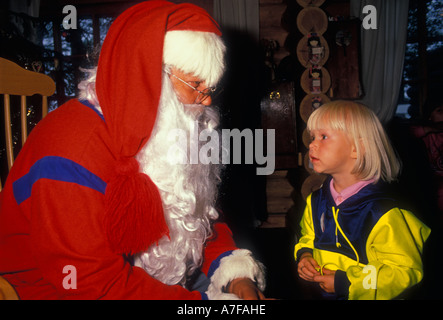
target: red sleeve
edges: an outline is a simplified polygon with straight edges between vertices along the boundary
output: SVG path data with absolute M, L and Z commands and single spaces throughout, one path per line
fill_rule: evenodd
M 233 250 L 239 249 L 236 246 L 232 236 L 232 233 L 228 226 L 224 223 L 215 223 L 213 230 L 214 234 L 207 242 L 205 249 L 204 256 L 204 260 L 202 268 L 202 272 L 204 272 L 207 276 L 211 266 L 214 267 L 214 263 L 217 263 L 221 257 L 225 254 L 229 254 Z
M 34 259 L 45 280 L 52 284 L 60 298 L 97 299 L 201 299 L 201 294 L 197 292 L 191 292 L 178 285 L 172 286 L 165 285 L 151 277 L 141 268 L 133 267 L 124 260 L 122 256 L 113 253 L 110 249 L 102 226 L 103 210 L 103 195 L 98 191 L 77 184 L 45 179 L 39 179 L 33 187 L 32 197 L 24 202 L 21 206 L 32 206 L 31 225 L 30 233 Z M 72 280 L 66 281 L 75 274 L 64 272 L 66 266 L 75 267 L 76 288 L 72 288 Z

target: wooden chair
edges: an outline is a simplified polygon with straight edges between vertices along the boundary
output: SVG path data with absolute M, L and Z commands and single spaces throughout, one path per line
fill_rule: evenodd
M 15 290 L 11 284 L 4 278 L 1 275 L 0 277 L 0 300 L 19 300 L 19 298 Z
M 55 93 L 55 82 L 47 75 L 27 70 L 12 62 L 0 57 L 0 95 L 4 96 L 4 119 L 6 146 L 6 151 L 8 166 L 8 170 L 10 170 L 14 161 L 13 143 L 11 125 L 11 108 L 10 95 L 21 96 L 20 104 L 21 130 L 21 141 L 22 147 L 25 142 L 28 135 L 27 122 L 27 97 L 37 94 L 42 95 L 42 117 L 46 116 L 48 112 L 48 106 L 47 97 Z M 2 189 L 0 180 L 0 190 Z

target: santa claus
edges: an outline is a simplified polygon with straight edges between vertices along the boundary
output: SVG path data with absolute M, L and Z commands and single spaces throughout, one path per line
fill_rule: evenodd
M 97 69 L 90 71 L 90 77 L 80 84 L 81 95 L 56 109 L 37 125 L 17 158 L 2 192 L 0 218 L 0 272 L 14 287 L 21 299 L 238 299 L 264 298 L 264 269 L 248 250 L 238 249 L 226 224 L 218 222 L 219 214 L 215 207 L 220 166 L 210 164 L 191 164 L 175 159 L 184 155 L 179 152 L 171 152 L 169 134 L 174 129 L 189 130 L 197 120 L 199 130 L 216 130 L 219 115 L 211 106 L 213 92 L 224 71 L 224 46 L 217 23 L 201 8 L 188 4 L 177 4 L 154 0 L 135 5 L 119 16 L 110 28 L 102 48 Z

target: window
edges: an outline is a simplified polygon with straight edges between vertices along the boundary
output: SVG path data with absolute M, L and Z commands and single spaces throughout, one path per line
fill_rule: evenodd
M 0 7 L 3 19 L 0 19 L 0 56 L 16 63 L 26 69 L 47 74 L 56 82 L 56 91 L 54 95 L 48 98 L 49 110 L 53 110 L 78 94 L 78 84 L 86 75 L 79 69 L 93 67 L 97 65 L 99 49 L 115 17 L 138 0 L 105 1 L 93 3 L 82 1 L 76 1 L 77 15 L 77 29 L 70 29 L 66 30 L 63 26 L 63 8 L 65 1 L 41 0 L 39 16 L 35 17 L 28 14 L 10 10 L 10 6 L 13 2 L 1 2 Z M 17 125 L 20 121 L 20 108 L 16 107 L 20 105 L 20 99 L 16 97 L 11 97 L 12 137 L 15 157 L 21 149 L 21 135 Z M 38 96 L 28 98 L 28 134 L 41 118 L 41 100 Z M 5 140 L 1 131 L 0 136 L 0 180 L 4 182 L 9 171 L 7 166 Z M 4 124 L 3 113 L 0 114 L 0 122 Z M 1 100 L 0 107 L 3 105 Z
M 408 31 L 408 35 L 404 67 L 402 84 L 399 97 L 396 116 L 406 118 L 427 118 L 427 114 L 439 103 L 443 103 L 443 59 L 440 58 L 443 54 L 443 2 L 439 0 L 410 0 Z
M 108 29 L 114 18 L 110 17 L 86 16 L 78 16 L 77 29 L 64 29 L 61 18 L 43 20 L 43 45 L 46 50 L 52 53 L 44 61 L 44 67 L 47 73 L 51 75 L 57 84 L 56 94 L 50 98 L 49 105 L 50 110 L 54 109 L 72 97 L 77 96 L 78 92 L 77 86 L 84 76 L 79 68 L 90 68 L 96 65 L 98 58 L 98 50 L 104 39 Z

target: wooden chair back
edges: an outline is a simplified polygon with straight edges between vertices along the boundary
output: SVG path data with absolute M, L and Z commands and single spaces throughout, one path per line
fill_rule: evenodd
M 0 300 L 19 300 L 19 298 L 14 288 L 4 277 L 0 276 Z
M 0 58 L 0 95 L 3 95 L 4 105 L 4 122 L 6 145 L 6 153 L 8 165 L 8 170 L 10 170 L 14 161 L 14 154 L 11 124 L 11 101 L 10 97 L 13 95 L 20 96 L 20 109 L 21 145 L 23 146 L 28 136 L 27 115 L 27 97 L 37 94 L 42 96 L 42 118 L 46 116 L 48 112 L 48 102 L 47 97 L 53 95 L 55 91 L 55 83 L 50 77 L 44 74 L 26 70 L 15 63 L 4 58 Z M 0 192 L 1 190 L 1 180 L 0 182 Z

